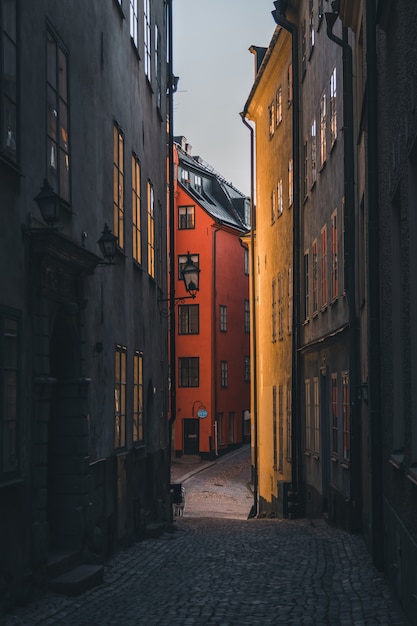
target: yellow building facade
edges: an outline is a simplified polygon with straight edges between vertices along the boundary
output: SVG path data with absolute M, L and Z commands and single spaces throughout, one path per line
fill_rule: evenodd
M 255 127 L 256 223 L 252 223 L 252 244 L 253 262 L 249 263 L 253 270 L 251 299 L 252 317 L 255 322 L 255 332 L 252 338 L 252 433 L 253 463 L 257 481 L 257 515 L 286 515 L 285 492 L 291 480 L 292 364 L 293 300 L 293 194 L 291 38 L 287 32 L 277 26 L 268 49 L 251 47 L 251 51 L 255 56 L 255 81 L 244 110 L 244 115 Z

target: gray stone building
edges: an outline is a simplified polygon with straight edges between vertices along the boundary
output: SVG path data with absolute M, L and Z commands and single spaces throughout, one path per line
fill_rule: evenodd
M 147 524 L 170 519 L 169 474 L 167 320 L 158 314 L 158 299 L 167 293 L 166 173 L 167 153 L 167 34 L 170 20 L 164 0 L 91 0 L 80 5 L 69 0 L 0 0 L 0 221 L 1 227 L 0 278 L 0 612 L 28 596 L 29 590 L 46 583 L 52 572 L 47 569 L 57 552 L 99 561 L 121 544 L 144 534 Z M 116 248 L 103 259 L 98 244 L 103 232 L 112 244 L 111 230 L 116 238 Z

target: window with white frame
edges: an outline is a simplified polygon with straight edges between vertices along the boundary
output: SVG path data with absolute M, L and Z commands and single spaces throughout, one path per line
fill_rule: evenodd
M 3 0 L 0 4 L 0 57 L 2 61 L 0 65 L 0 149 L 6 158 L 16 163 L 17 157 L 17 136 L 18 84 L 19 65 L 18 60 L 18 48 L 17 5 L 16 0 Z M 48 114 L 48 122 L 53 124 L 55 131 L 53 135 L 56 143 L 56 132 L 59 121 L 55 98 L 51 105 L 58 116 L 52 120 Z M 66 69 L 61 78 L 66 81 Z M 68 125 L 64 128 L 68 133 Z M 66 68 L 66 59 L 63 60 Z M 56 85 L 56 76 L 53 83 Z M 65 137 L 61 137 L 62 143 Z M 53 69 L 48 66 L 48 70 Z
M 314 402 L 313 406 L 314 414 L 314 453 L 317 457 L 320 453 L 320 418 L 319 395 L 319 380 L 316 376 L 313 380 L 313 394 Z
M 327 306 L 328 294 L 327 266 L 327 225 L 324 225 L 321 231 L 321 306 L 323 307 Z
M 130 35 L 133 42 L 136 47 L 138 47 L 138 0 L 130 0 Z
M 316 118 L 314 118 L 311 125 L 311 182 L 312 187 L 316 181 L 317 175 L 317 127 Z
M 194 179 L 194 185 L 196 190 L 200 193 L 202 192 L 202 177 L 199 175 L 195 174 Z
M 279 87 L 276 93 L 276 126 L 277 126 L 281 123 L 282 119 L 282 89 L 283 88 Z
M 309 0 L 309 32 L 310 54 L 310 58 L 313 51 L 315 44 L 315 39 L 314 18 L 314 4 L 313 0 Z
M 275 102 L 274 102 L 272 103 L 271 103 L 268 110 L 269 112 L 269 137 L 272 138 L 274 134 L 275 128 Z
M 331 145 L 332 147 L 337 138 L 337 79 L 336 68 L 335 66 L 331 74 L 330 83 L 330 135 Z
M 338 296 L 339 287 L 338 282 L 338 234 L 337 213 L 336 209 L 331 216 L 332 235 L 331 264 L 331 294 L 332 300 L 336 299 Z
M 313 315 L 317 314 L 318 310 L 318 264 L 317 243 L 316 239 L 312 244 L 312 282 L 313 280 L 312 301 Z
M 144 61 L 144 65 L 145 73 L 149 81 L 151 81 L 151 10 L 150 6 L 151 6 L 150 0 L 144 0 Z
M 323 168 L 325 164 L 327 157 L 326 129 L 327 122 L 326 101 L 326 95 L 327 94 L 323 93 L 320 100 L 320 167 Z
M 283 211 L 283 183 L 282 179 L 278 181 L 277 192 L 277 214 L 279 218 L 282 215 Z
M 190 183 L 190 175 L 188 170 L 182 168 L 181 171 L 181 183 L 184 184 Z
M 293 202 L 294 195 L 293 180 L 293 159 L 290 159 L 288 165 L 288 205 L 289 209 L 292 206 Z

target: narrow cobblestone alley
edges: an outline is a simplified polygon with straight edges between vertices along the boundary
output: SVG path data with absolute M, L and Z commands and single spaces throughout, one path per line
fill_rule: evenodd
M 184 475 L 188 499 L 185 517 L 176 518 L 172 532 L 166 532 L 158 538 L 147 539 L 121 552 L 107 564 L 102 585 L 74 599 L 50 593 L 30 606 L 15 611 L 2 622 L 3 626 L 90 626 L 94 625 L 129 626 L 249 626 L 254 624 L 285 626 L 313 625 L 322 626 L 408 626 L 384 580 L 371 563 L 362 538 L 331 528 L 322 520 L 235 519 L 210 516 L 202 517 L 202 502 L 209 502 L 212 509 L 215 496 L 192 495 L 197 484 L 219 490 L 223 486 L 230 491 L 232 483 L 240 478 L 245 483 L 247 475 L 241 452 L 206 469 L 196 466 L 193 471 L 202 470 L 193 477 Z M 193 514 L 192 499 L 198 504 Z M 175 477 L 180 478 L 180 470 L 175 469 Z M 221 505 L 224 498 L 216 498 Z M 250 508 L 249 500 L 244 504 Z

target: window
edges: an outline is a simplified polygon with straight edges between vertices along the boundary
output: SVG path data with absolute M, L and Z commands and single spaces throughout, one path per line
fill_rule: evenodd
M 291 105 L 293 97 L 293 68 L 291 63 L 288 67 L 287 78 L 287 90 L 288 106 Z
M 313 51 L 315 44 L 315 40 L 314 19 L 314 5 L 313 0 L 309 0 L 309 32 L 310 54 L 310 58 Z
M 235 413 L 233 412 L 229 412 L 229 441 L 230 443 L 234 443 L 235 439 Z
M 178 387 L 199 387 L 199 357 L 181 357 L 179 358 Z
M 124 250 L 124 139 L 122 131 L 117 124 L 114 124 L 114 143 L 113 166 L 113 179 L 114 183 L 113 198 L 113 232 L 118 238 L 118 246 Z
M 286 425 L 287 429 L 286 456 L 287 460 L 291 460 L 292 456 L 292 391 L 290 383 L 287 387 L 287 421 Z
M 280 86 L 276 94 L 276 126 L 277 126 L 281 123 L 282 119 L 282 89 Z
M 202 178 L 201 176 L 196 174 L 194 177 L 194 185 L 196 190 L 200 193 L 202 192 Z
M 134 356 L 133 371 L 133 442 L 142 442 L 144 439 L 144 409 L 143 374 L 143 353 L 136 351 Z
M 278 181 L 277 196 L 277 205 L 278 217 L 282 216 L 283 210 L 283 184 L 282 179 Z
M 152 183 L 148 180 L 147 189 L 148 215 L 148 274 L 153 278 L 155 278 L 155 223 L 154 200 L 154 189 Z
M 338 297 L 338 237 L 337 214 L 337 210 L 331 215 L 332 235 L 331 264 L 331 293 L 332 301 Z
M 309 252 L 308 250 L 304 253 L 303 276 L 303 292 L 304 314 L 304 320 L 308 320 L 310 315 L 309 304 Z
M 312 263 L 313 285 L 313 315 L 318 312 L 318 268 L 317 245 L 317 240 L 315 240 L 312 245 Z
M 311 401 L 310 380 L 306 379 L 305 382 L 305 450 L 310 452 L 311 446 Z
M 275 221 L 276 213 L 276 191 L 274 188 L 271 193 L 271 223 L 272 225 Z
M 313 381 L 314 410 L 314 454 L 319 456 L 320 450 L 320 424 L 319 401 L 319 382 L 318 378 L 314 378 Z
M 144 65 L 145 73 L 149 81 L 151 80 L 151 23 L 150 4 L 150 0 L 144 0 Z
M 327 156 L 326 133 L 326 95 L 327 94 L 323 93 L 320 100 L 320 167 L 323 168 L 325 164 Z
M 305 138 L 303 145 L 303 177 L 302 190 L 304 201 L 307 197 L 308 189 L 308 137 Z
M 332 72 L 330 80 L 330 128 L 331 145 L 332 147 L 337 138 L 337 91 L 336 70 L 336 66 Z
M 222 388 L 227 388 L 228 386 L 228 362 L 226 361 L 220 361 L 220 384 Z
M 349 376 L 348 372 L 342 372 L 342 404 L 343 426 L 343 458 L 346 462 L 350 460 L 350 423 L 349 388 Z
M 178 258 L 178 280 L 183 280 L 183 276 L 182 271 L 186 264 L 188 259 L 188 255 L 179 255 Z M 190 255 L 192 261 L 199 269 L 199 255 Z
M 293 268 L 291 264 L 288 269 L 288 333 L 290 334 L 292 333 L 293 311 Z
M 244 203 L 244 220 L 246 225 L 250 227 L 251 221 L 251 209 L 250 200 L 247 198 L 245 198 Z
M 293 197 L 294 192 L 293 185 L 293 159 L 290 159 L 290 160 L 288 164 L 288 208 L 292 207 L 294 195 Z
M 245 275 L 249 275 L 249 251 L 247 247 L 245 247 L 244 250 L 244 273 Z
M 118 345 L 115 351 L 115 374 L 114 397 L 115 401 L 114 410 L 115 418 L 114 441 L 114 446 L 116 449 L 126 446 L 126 386 L 127 382 L 126 371 L 126 359 L 127 351 L 125 347 Z
M 178 322 L 179 326 L 178 329 L 178 333 L 182 335 L 185 334 L 199 334 L 199 304 L 193 304 L 191 305 L 179 305 L 179 309 Z
M 269 137 L 272 138 L 274 134 L 275 128 L 275 102 L 274 102 L 270 104 L 269 109 Z
M 178 230 L 191 229 L 195 229 L 195 205 L 190 206 L 179 206 L 178 211 L 179 211 L 178 216 Z
M 301 62 L 302 78 L 306 72 L 306 22 L 305 18 L 302 22 L 301 29 Z
M 273 467 L 277 469 L 278 461 L 278 451 L 277 428 L 277 390 L 276 386 L 272 386 L 272 406 L 273 428 Z
M 316 126 L 316 119 L 313 120 L 311 127 L 311 181 L 312 187 L 316 181 L 317 173 L 317 165 L 316 161 L 317 155 L 317 149 Z
M 323 307 L 327 306 L 328 291 L 327 270 L 327 227 L 328 226 L 324 225 L 321 231 L 321 306 Z
M 244 360 L 244 378 L 245 382 L 250 382 L 250 359 L 249 355 L 245 355 Z
M 156 90 L 156 105 L 159 110 L 161 108 L 162 100 L 162 83 L 161 60 L 161 37 L 158 26 L 155 24 L 154 34 L 155 36 L 155 68 Z
M 227 331 L 227 307 L 224 305 L 220 305 L 220 331 L 225 332 Z
M 272 321 L 272 342 L 275 342 L 277 338 L 277 285 L 276 278 L 273 278 L 272 281 L 271 303 Z
M 249 333 L 250 331 L 250 304 L 248 299 L 245 299 L 244 304 L 244 329 L 245 333 Z
M 284 455 L 283 434 L 283 389 L 282 385 L 279 385 L 278 390 L 278 444 L 278 471 L 282 473 L 283 471 L 283 459 Z
M 283 308 L 283 275 L 281 272 L 278 276 L 278 336 L 279 340 L 283 340 L 284 329 L 283 316 L 284 309 Z
M 68 81 L 68 57 L 65 50 L 52 33 L 48 30 L 47 37 L 47 178 L 54 191 L 66 202 L 70 203 L 70 151 L 69 128 Z
M 338 397 L 337 374 L 332 374 L 331 381 L 331 404 L 332 426 L 332 454 L 335 458 L 338 454 Z
M 12 315 L 0 314 L 0 396 L 2 400 L 0 407 L 0 475 L 4 480 L 16 474 L 19 468 L 19 456 L 18 419 L 19 415 L 18 402 L 20 395 L 20 387 L 18 363 L 20 329 L 18 319 Z
M 0 108 L 0 149 L 6 157 L 13 161 L 17 161 L 17 84 L 18 78 L 17 74 L 18 70 L 17 55 L 17 29 L 16 0 L 4 1 L 0 3 L 0 18 Z M 55 130 L 56 132 L 57 123 L 55 123 Z
M 138 5 L 138 0 L 130 0 L 130 35 L 133 42 L 137 49 L 138 46 L 138 8 L 137 3 Z
M 132 241 L 132 253 L 134 260 L 141 264 L 142 261 L 141 234 L 141 173 L 139 161 L 135 155 L 132 155 Z
M 190 182 L 190 176 L 189 171 L 185 170 L 186 169 L 181 169 L 181 181 L 184 185 L 185 184 Z

